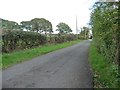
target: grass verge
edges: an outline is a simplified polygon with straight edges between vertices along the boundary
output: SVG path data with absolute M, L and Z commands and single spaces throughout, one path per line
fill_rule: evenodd
M 8 68 L 8 67 L 21 62 L 32 59 L 32 58 L 45 54 L 56 50 L 59 49 L 67 47 L 80 42 L 80 40 L 75 40 L 77 41 L 64 42 L 66 43 L 59 44 L 55 44 L 45 45 L 40 47 L 29 49 L 18 51 L 12 53 L 4 54 L 2 56 L 2 67 L 3 69 Z
M 118 88 L 118 66 L 114 64 L 108 60 L 106 60 L 104 56 L 97 52 L 95 45 L 94 47 L 94 42 L 92 42 L 90 48 L 90 52 L 89 57 L 91 65 L 93 70 L 94 76 L 94 88 Z

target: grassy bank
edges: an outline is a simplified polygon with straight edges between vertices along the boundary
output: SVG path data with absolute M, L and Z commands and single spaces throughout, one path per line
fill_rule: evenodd
M 114 64 L 108 60 L 105 59 L 105 57 L 97 52 L 96 47 L 95 48 L 93 41 L 90 48 L 90 54 L 88 55 L 90 55 L 89 59 L 90 57 L 90 61 L 94 74 L 94 87 L 97 88 L 117 88 L 118 86 L 118 78 L 117 80 L 118 76 L 118 69 L 117 65 Z
M 7 54 L 3 54 L 2 57 L 2 62 L 3 66 L 2 67 L 3 69 L 13 65 L 17 63 L 23 62 L 24 61 L 29 60 L 35 57 L 48 53 L 52 51 L 56 51 L 55 50 L 67 47 L 80 42 L 80 40 L 76 40 L 76 41 L 67 42 L 60 44 L 56 44 L 46 45 L 31 49 L 28 49 L 24 50 L 11 53 Z

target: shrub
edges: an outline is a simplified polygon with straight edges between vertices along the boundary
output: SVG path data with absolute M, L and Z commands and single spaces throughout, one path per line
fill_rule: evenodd
M 46 43 L 46 36 L 42 35 L 38 33 L 33 32 L 19 31 L 13 31 L 8 33 L 7 33 L 3 35 L 2 36 L 2 43 L 3 41 L 2 50 L 4 52 L 10 52 L 14 50 L 19 48 L 20 49 L 32 48 L 34 46 L 42 45 Z
M 72 34 L 65 34 L 67 35 L 63 35 L 57 36 L 55 38 L 55 43 L 61 43 L 69 41 L 76 40 L 77 39 L 76 35 Z

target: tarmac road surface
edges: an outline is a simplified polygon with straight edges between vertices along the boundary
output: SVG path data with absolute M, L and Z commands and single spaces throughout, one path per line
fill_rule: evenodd
M 90 42 L 89 40 L 86 40 L 79 43 L 69 47 L 55 51 L 49 53 L 35 58 L 29 61 L 26 61 L 20 64 L 15 65 L 7 69 L 3 70 L 2 75 L 3 82 L 2 84 L 3 88 L 93 88 L 92 73 L 89 63 L 88 59 Z

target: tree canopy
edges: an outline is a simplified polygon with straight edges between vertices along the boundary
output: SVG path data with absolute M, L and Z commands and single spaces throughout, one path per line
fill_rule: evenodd
M 48 31 L 49 32 L 53 32 L 52 27 L 52 26 L 51 22 L 43 18 L 35 18 L 30 21 L 22 21 L 21 23 L 21 27 L 22 29 L 26 29 L 28 31 L 39 32 L 40 33 L 45 32 L 46 35 Z
M 2 31 L 3 33 L 14 30 L 18 30 L 20 28 L 17 22 L 5 20 L 3 19 L 1 19 L 2 25 Z
M 56 26 L 57 28 L 58 29 L 55 31 L 59 31 L 59 34 L 66 34 L 72 32 L 71 28 L 66 24 L 62 22 L 60 23 Z

